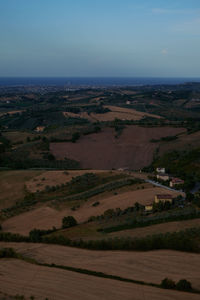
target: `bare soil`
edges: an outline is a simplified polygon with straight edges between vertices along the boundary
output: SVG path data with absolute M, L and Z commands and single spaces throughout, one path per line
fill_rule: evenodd
M 155 151 L 158 146 L 158 143 L 151 143 L 150 139 L 159 139 L 166 136 L 172 136 L 185 131 L 185 129 L 181 128 L 164 127 L 156 128 L 147 128 L 135 126 L 128 126 L 123 131 L 121 135 L 117 138 L 115 136 L 116 134 L 113 128 L 107 128 L 102 132 L 81 137 L 76 143 L 67 142 L 61 143 L 50 143 L 50 149 L 53 155 L 58 159 L 63 159 L 66 157 L 79 161 L 82 168 L 101 169 L 117 169 L 121 168 L 138 169 L 148 165 L 152 162 L 153 156 Z

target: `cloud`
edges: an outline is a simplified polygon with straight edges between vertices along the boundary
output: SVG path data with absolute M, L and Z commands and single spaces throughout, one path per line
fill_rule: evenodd
M 168 54 L 168 50 L 166 49 L 162 49 L 161 52 L 162 55 L 167 55 Z

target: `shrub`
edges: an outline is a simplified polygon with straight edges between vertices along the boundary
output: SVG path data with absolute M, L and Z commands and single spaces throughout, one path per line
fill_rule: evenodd
M 176 286 L 175 282 L 172 280 L 168 278 L 164 278 L 166 279 L 163 279 L 161 283 L 161 287 L 167 289 L 174 289 Z
M 181 279 L 181 281 L 180 279 L 176 285 L 176 288 L 179 290 L 185 291 L 189 291 L 192 290 L 192 286 L 190 282 L 185 279 Z
M 77 223 L 76 219 L 72 216 L 67 216 L 69 217 L 64 217 L 62 220 L 62 228 L 67 228 L 72 227 L 77 225 Z

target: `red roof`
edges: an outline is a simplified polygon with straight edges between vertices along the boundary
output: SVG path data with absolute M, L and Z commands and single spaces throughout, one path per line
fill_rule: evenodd
M 173 178 L 172 181 L 172 183 L 184 183 L 184 181 L 182 179 L 178 178 Z

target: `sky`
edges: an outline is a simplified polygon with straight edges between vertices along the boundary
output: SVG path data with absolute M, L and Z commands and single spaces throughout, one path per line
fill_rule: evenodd
M 62 0 L 0 0 L 0 77 L 24 77 L 28 76 L 69 77 L 149 77 L 200 77 L 200 0 Z

